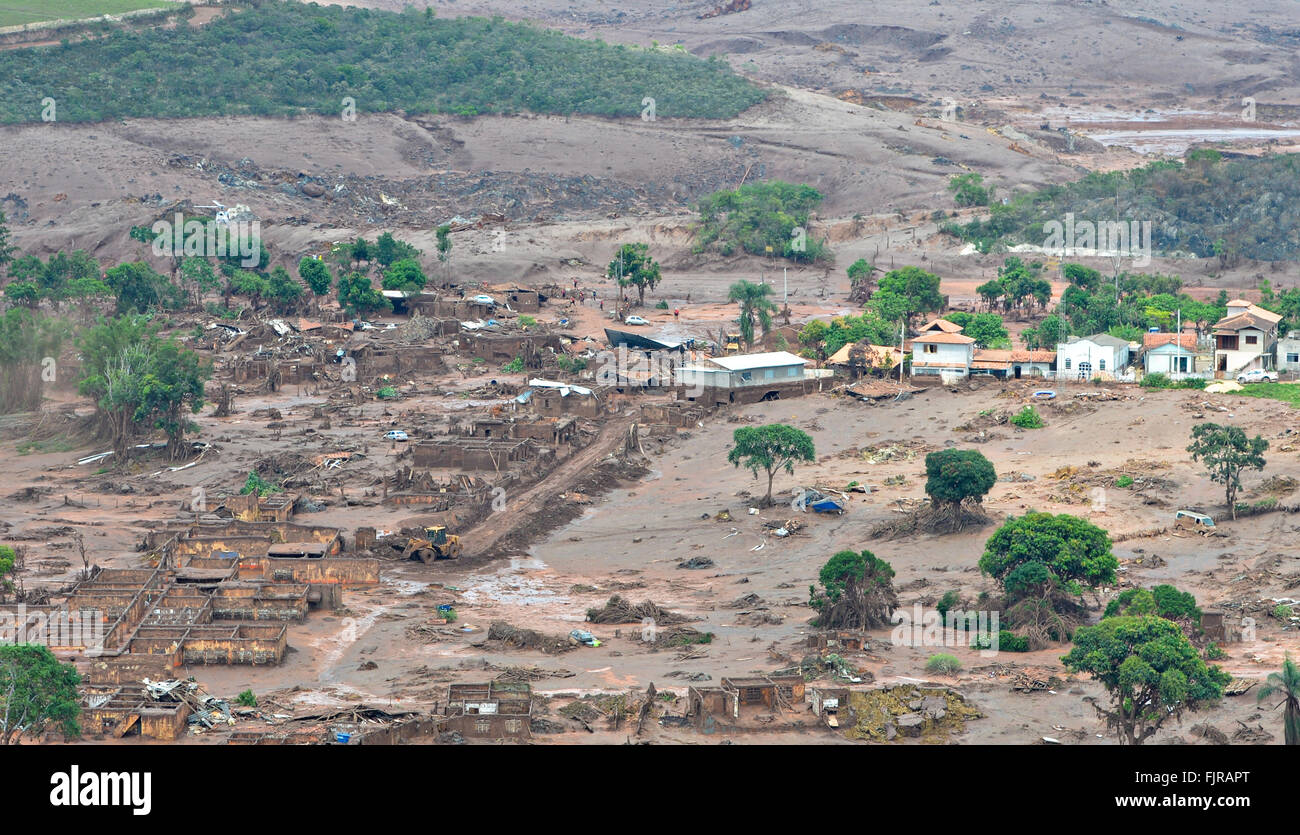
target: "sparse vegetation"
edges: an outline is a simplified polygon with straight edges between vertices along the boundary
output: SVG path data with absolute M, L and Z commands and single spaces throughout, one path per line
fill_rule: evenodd
M 1009 422 L 1018 427 L 1026 429 L 1036 429 L 1041 428 L 1047 424 L 1042 417 L 1032 405 L 1026 405 L 1021 410 L 1010 417 Z
M 926 672 L 931 674 L 946 675 L 952 676 L 957 674 L 962 669 L 962 665 L 959 659 L 950 654 L 937 654 L 932 656 L 927 660 L 925 668 Z
M 814 238 L 809 228 L 810 211 L 821 202 L 823 195 L 812 187 L 777 181 L 745 184 L 734 190 L 719 191 L 700 200 L 696 206 L 701 219 L 696 230 L 698 251 L 705 251 L 716 244 L 720 250 L 728 245 L 752 255 L 769 255 L 801 262 L 811 262 L 829 259 L 831 254 L 824 242 Z

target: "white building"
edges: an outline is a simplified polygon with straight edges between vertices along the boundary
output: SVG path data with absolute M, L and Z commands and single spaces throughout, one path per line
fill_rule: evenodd
M 1171 333 L 1144 333 L 1141 361 L 1144 373 L 1161 373 L 1176 377 L 1197 372 L 1196 333 L 1186 331 L 1180 335 Z
M 1242 372 L 1258 368 L 1269 369 L 1273 367 L 1273 355 L 1277 342 L 1278 324 L 1283 317 L 1241 299 L 1228 302 L 1226 316 L 1214 325 L 1215 350 L 1214 367 L 1216 376 L 1234 377 Z
M 1129 363 L 1130 352 L 1129 343 L 1122 339 L 1103 333 L 1085 337 L 1073 337 L 1066 342 L 1058 344 L 1057 353 L 1056 374 L 1058 378 L 1073 379 L 1089 379 L 1100 376 L 1113 377 L 1122 371 Z
M 1282 371 L 1300 372 L 1300 331 L 1290 331 L 1286 337 L 1278 340 L 1277 347 L 1277 370 Z
M 729 388 L 733 389 L 800 381 L 806 376 L 804 367 L 809 361 L 785 351 L 777 351 L 706 359 L 697 364 L 680 366 L 676 371 L 677 384 L 690 388 Z
M 970 373 L 974 353 L 975 339 L 961 334 L 934 329 L 912 339 L 912 376 L 918 376 L 948 374 L 966 376 Z

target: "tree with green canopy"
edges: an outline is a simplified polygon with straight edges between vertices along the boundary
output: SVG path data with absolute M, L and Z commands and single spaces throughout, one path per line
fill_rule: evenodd
M 1138 745 L 1155 735 L 1168 719 L 1181 717 L 1184 712 L 1200 710 L 1220 700 L 1231 677 L 1217 666 L 1207 665 L 1177 624 L 1156 615 L 1105 618 L 1096 626 L 1078 628 L 1073 635 L 1074 647 L 1060 660 L 1072 672 L 1090 674 L 1106 688 L 1111 698 L 1109 708 L 1094 704 L 1123 744 Z
M 34 644 L 0 645 L 0 742 L 6 745 L 19 743 L 23 737 L 38 741 L 48 730 L 57 729 L 68 739 L 80 735 L 78 719 L 80 711 L 77 687 L 82 681 L 73 665 L 59 662 L 47 647 Z
M 769 424 L 761 426 L 745 426 L 734 431 L 733 446 L 727 457 L 728 462 L 738 467 L 743 465 L 757 476 L 760 470 L 767 473 L 767 492 L 763 502 L 765 506 L 772 504 L 772 485 L 775 473 L 782 469 L 792 475 L 795 462 L 815 462 L 815 449 L 813 439 L 801 430 L 782 424 Z

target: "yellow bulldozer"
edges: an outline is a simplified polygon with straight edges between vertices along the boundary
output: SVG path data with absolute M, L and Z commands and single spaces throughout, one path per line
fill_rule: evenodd
M 461 553 L 461 544 L 459 536 L 447 534 L 446 526 L 428 526 L 411 532 L 402 554 L 403 559 L 418 559 L 426 564 L 443 559 L 458 559 Z

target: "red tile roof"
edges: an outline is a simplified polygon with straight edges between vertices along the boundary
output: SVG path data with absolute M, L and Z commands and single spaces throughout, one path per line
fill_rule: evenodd
M 1196 333 L 1185 332 L 1180 335 L 1172 333 L 1148 333 L 1143 335 L 1143 349 L 1147 350 L 1164 345 L 1177 343 L 1186 350 L 1192 351 L 1196 350 Z

